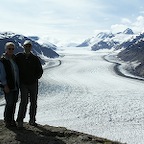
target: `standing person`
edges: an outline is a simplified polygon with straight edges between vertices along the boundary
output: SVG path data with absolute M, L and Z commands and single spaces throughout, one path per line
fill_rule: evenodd
M 1 63 L 1 82 L 3 86 L 4 94 L 6 102 L 4 113 L 4 118 L 5 126 L 7 127 L 16 126 L 15 119 L 14 119 L 16 104 L 18 100 L 19 88 L 19 71 L 16 63 L 15 62 L 15 57 L 14 53 L 15 45 L 13 42 L 7 42 L 5 45 L 5 53 L 2 55 L 1 60 L 2 64 L 3 62 L 3 67 Z M 4 70 L 3 68 L 4 66 Z
M 18 53 L 16 56 L 16 60 L 19 68 L 20 78 L 20 84 L 21 100 L 19 108 L 17 120 L 19 129 L 20 128 L 23 128 L 23 119 L 25 118 L 27 107 L 28 101 L 30 98 L 30 108 L 29 112 L 30 116 L 29 124 L 35 126 L 37 126 L 36 119 L 37 104 L 38 86 L 38 79 L 40 79 L 43 73 L 42 65 L 41 65 L 40 61 L 37 56 L 36 56 L 31 52 L 32 48 L 32 44 L 31 41 L 27 40 L 23 43 L 24 51 L 23 53 Z

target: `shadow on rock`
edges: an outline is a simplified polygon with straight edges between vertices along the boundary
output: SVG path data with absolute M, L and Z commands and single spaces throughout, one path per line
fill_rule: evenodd
M 4 124 L 3 120 L 0 120 L 0 144 L 123 144 L 118 142 L 117 142 L 102 138 L 94 136 L 87 134 L 82 133 L 75 131 L 69 130 L 63 127 L 55 127 L 47 125 L 38 125 L 37 127 L 31 126 L 27 123 L 24 123 L 24 128 L 20 130 L 21 129 L 17 129 L 17 127 L 13 128 L 6 128 Z
M 64 142 L 58 138 L 57 139 L 57 135 L 52 134 L 49 130 L 42 128 L 40 127 L 42 126 L 35 127 L 27 125 L 29 124 L 24 124 L 24 128 L 23 129 L 11 128 L 5 128 L 3 125 L 2 130 L 3 128 L 2 132 L 0 129 L 1 136 L 0 134 L 0 144 L 65 144 L 65 142 Z

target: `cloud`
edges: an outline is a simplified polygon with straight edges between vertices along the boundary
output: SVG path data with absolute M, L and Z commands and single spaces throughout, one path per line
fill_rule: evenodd
M 138 16 L 134 21 L 128 20 L 130 19 L 124 18 L 122 19 L 120 24 L 117 24 L 111 25 L 111 31 L 115 33 L 116 32 L 124 31 L 126 28 L 130 28 L 136 33 L 140 33 L 144 31 L 144 16 Z
M 111 31 L 114 33 L 121 32 L 125 30 L 127 27 L 128 29 L 127 25 L 121 24 L 116 24 L 111 26 Z
M 122 18 L 121 21 L 121 23 L 126 24 L 131 24 L 131 20 L 127 18 Z
M 0 24 L 1 30 L 7 31 L 12 31 L 18 33 L 22 33 L 28 35 L 48 35 L 57 38 L 65 39 L 66 40 L 73 39 L 77 40 L 81 38 L 82 39 L 90 37 L 95 34 L 102 31 L 124 31 L 127 27 L 132 28 L 136 31 L 140 31 L 140 29 L 143 29 L 143 17 L 138 17 L 140 13 L 142 16 L 144 13 L 144 9 L 142 6 L 143 2 L 134 0 L 130 1 L 122 0 L 118 1 L 108 0 L 110 1 L 105 0 L 101 1 L 97 0 L 67 0 L 69 1 L 63 0 L 36 0 L 38 1 L 32 0 L 28 1 L 28 0 L 6 0 L 1 2 L 0 7 L 0 16 L 1 22 Z
M 144 16 L 139 16 L 139 18 L 138 16 L 136 20 L 132 25 L 132 26 L 135 31 L 135 32 L 140 33 L 144 31 Z

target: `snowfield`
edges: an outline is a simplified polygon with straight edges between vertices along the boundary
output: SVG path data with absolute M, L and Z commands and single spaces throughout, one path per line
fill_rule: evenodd
M 113 69 L 114 64 L 108 62 L 103 59 L 103 56 L 108 54 L 110 51 L 98 51 L 96 52 L 81 48 L 67 48 L 61 51 L 58 51 L 59 54 L 63 55 L 63 57 L 49 61 L 47 65 L 44 67 L 45 71 L 40 81 L 39 88 L 38 107 L 37 118 L 37 122 L 41 124 L 46 124 L 54 126 L 60 126 L 94 135 L 118 141 L 129 144 L 144 144 L 144 82 L 142 81 L 127 78 L 117 75 Z M 0 119 L 3 119 L 4 101 L 2 98 L 0 101 Z M 29 120 L 28 112 L 25 121 Z

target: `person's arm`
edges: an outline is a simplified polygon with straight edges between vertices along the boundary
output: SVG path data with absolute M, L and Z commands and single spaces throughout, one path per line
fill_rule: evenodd
M 0 62 L 0 77 L 1 87 L 3 87 L 5 92 L 8 93 L 10 90 L 7 84 L 6 75 L 5 69 L 2 62 Z
M 7 84 L 6 78 L 6 74 L 5 69 L 2 62 L 0 62 L 0 79 L 1 83 L 3 86 Z
M 37 58 L 37 78 L 40 79 L 43 73 L 43 69 L 40 61 L 38 57 Z

